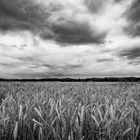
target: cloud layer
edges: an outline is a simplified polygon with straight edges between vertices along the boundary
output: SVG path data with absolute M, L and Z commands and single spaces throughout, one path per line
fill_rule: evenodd
M 54 40 L 59 43 L 79 44 L 88 43 L 103 43 L 103 41 L 105 37 L 105 32 L 100 32 L 94 27 L 92 28 L 90 24 L 85 19 L 83 20 L 79 20 L 73 19 L 70 17 L 66 17 L 63 15 L 63 11 L 64 13 L 66 7 L 63 6 L 63 3 L 60 3 L 59 9 L 58 7 L 57 9 L 58 5 L 54 3 L 49 3 L 49 5 L 43 6 L 43 4 L 38 4 L 36 1 L 36 3 L 31 0 L 13 0 L 13 2 L 11 5 L 10 0 L 3 0 L 1 1 L 0 2 L 0 13 L 1 17 L 0 22 L 0 28 L 2 31 L 23 30 L 28 30 L 33 32 L 39 35 L 44 39 L 50 39 Z M 52 6 L 52 8 L 48 9 L 46 9 L 50 7 L 48 6 Z M 58 13 L 54 18 L 53 16 L 58 12 Z M 81 13 L 76 14 L 73 16 L 79 16 L 77 15 Z
M 140 1 L 138 0 L 134 0 L 127 11 L 125 12 L 127 13 L 125 13 L 129 23 L 128 27 L 126 27 L 126 29 L 129 33 L 131 35 L 135 36 L 139 36 L 140 34 Z
M 0 70 L 1 74 L 0 77 L 21 78 L 32 78 L 55 77 L 60 77 L 102 76 L 120 76 L 139 75 L 140 49 L 139 42 L 140 44 L 140 4 L 139 0 L 75 0 L 65 0 L 67 1 L 59 0 L 11 0 L 1 0 L 0 3 Z
M 37 28 L 41 28 L 41 24 L 42 26 L 45 21 L 44 21 L 48 15 L 49 13 L 46 12 L 46 10 L 44 10 L 42 6 L 36 5 L 38 4 L 33 3 L 33 1 L 29 0 L 12 0 L 12 2 L 9 0 L 1 0 L 0 3 L 0 28 L 2 31 L 15 30 L 35 30 Z

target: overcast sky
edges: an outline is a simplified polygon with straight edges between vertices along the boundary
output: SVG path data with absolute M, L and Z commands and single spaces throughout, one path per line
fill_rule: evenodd
M 114 76 L 140 76 L 140 0 L 0 0 L 0 78 L 33 78 L 68 77 L 81 77 Z

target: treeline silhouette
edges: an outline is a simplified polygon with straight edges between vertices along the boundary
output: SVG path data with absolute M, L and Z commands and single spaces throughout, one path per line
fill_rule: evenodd
M 36 79 L 4 79 L 0 78 L 0 81 L 4 81 L 13 82 L 11 81 L 19 82 L 17 81 L 22 82 L 140 82 L 140 77 L 105 77 L 103 78 L 88 78 L 84 79 L 78 78 L 80 79 L 66 78 L 52 78 Z

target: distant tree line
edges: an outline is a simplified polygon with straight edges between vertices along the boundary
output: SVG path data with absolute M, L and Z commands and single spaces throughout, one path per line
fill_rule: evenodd
M 17 81 L 21 82 L 19 81 L 24 82 L 48 82 L 46 81 L 51 82 L 57 82 L 55 81 L 62 82 L 140 82 L 140 77 L 105 77 L 103 78 L 87 78 L 83 79 L 81 78 L 77 79 L 69 78 L 52 78 L 36 79 L 4 79 L 0 78 L 0 81 L 7 81 L 11 82 L 14 81 L 19 82 Z

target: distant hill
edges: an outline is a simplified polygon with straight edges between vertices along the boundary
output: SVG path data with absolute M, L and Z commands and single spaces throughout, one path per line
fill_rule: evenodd
M 11 82 L 14 81 L 19 82 L 17 81 L 22 82 L 48 82 L 46 81 L 53 82 L 57 82 L 55 81 L 62 82 L 140 82 L 140 77 L 104 77 L 102 78 L 87 78 L 83 79 L 79 78 L 80 79 L 66 78 L 52 78 L 36 79 L 4 79 L 0 78 L 0 81 L 7 81 Z

